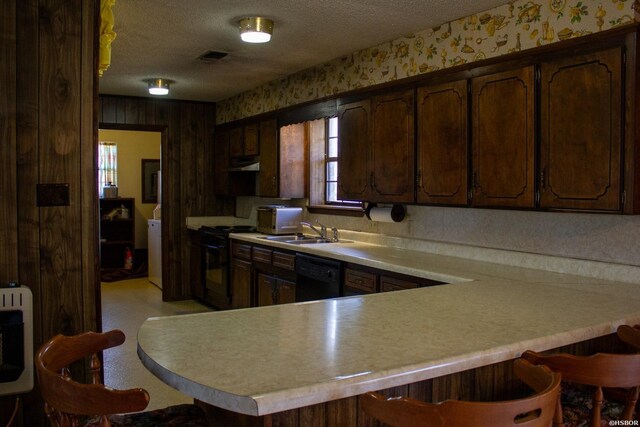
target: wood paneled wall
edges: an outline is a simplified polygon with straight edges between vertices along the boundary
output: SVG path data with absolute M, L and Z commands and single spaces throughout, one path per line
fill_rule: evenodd
M 169 300 L 191 298 L 189 275 L 189 238 L 185 224 L 187 216 L 234 215 L 234 198 L 216 198 L 213 194 L 213 133 L 215 122 L 215 104 L 209 103 L 100 95 L 99 100 L 99 121 L 102 128 L 138 130 L 154 130 L 162 132 L 162 216 L 163 300 Z
M 95 114 L 97 97 L 96 52 L 99 0 L 7 0 L 0 2 L 0 84 L 2 88 L 0 107 L 0 180 L 0 283 L 15 281 L 30 288 L 34 296 L 34 345 L 37 349 L 45 340 L 58 333 L 73 334 L 98 328 L 97 301 L 98 269 L 95 146 L 97 123 Z M 38 207 L 36 197 L 37 184 L 69 184 L 69 206 Z M 45 424 L 37 387 L 33 392 L 22 396 L 22 406 L 15 425 L 39 426 Z M 4 425 L 13 408 L 13 398 L 0 399 L 0 424 Z

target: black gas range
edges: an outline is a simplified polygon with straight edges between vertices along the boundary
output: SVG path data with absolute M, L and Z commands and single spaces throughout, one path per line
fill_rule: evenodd
M 256 227 L 249 225 L 218 225 L 216 226 L 202 226 L 198 229 L 201 239 L 228 239 L 230 233 L 235 233 L 252 232 L 256 232 Z
M 233 233 L 256 232 L 256 227 L 247 225 L 220 225 L 216 226 L 203 226 L 198 229 L 199 243 L 194 250 L 198 250 L 200 259 L 199 265 L 193 265 L 192 269 L 199 267 L 199 283 L 192 283 L 192 292 L 194 297 L 218 309 L 227 309 L 231 307 L 232 292 L 230 280 L 230 252 L 229 235 Z

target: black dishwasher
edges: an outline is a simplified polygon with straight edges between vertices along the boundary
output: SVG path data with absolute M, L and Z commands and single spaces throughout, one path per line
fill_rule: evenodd
M 342 263 L 339 261 L 296 253 L 295 270 L 297 275 L 296 294 L 296 302 L 309 301 L 340 297 L 341 291 Z

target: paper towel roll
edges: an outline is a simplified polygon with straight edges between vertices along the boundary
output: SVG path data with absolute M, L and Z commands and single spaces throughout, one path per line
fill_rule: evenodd
M 392 208 L 387 208 L 375 207 L 370 210 L 369 216 L 372 221 L 381 222 L 394 222 L 391 216 L 391 212 Z
M 399 222 L 403 220 L 405 216 L 405 211 L 403 206 L 399 205 L 394 205 L 393 208 L 389 207 L 372 207 L 368 212 L 368 216 L 372 221 L 383 222 Z

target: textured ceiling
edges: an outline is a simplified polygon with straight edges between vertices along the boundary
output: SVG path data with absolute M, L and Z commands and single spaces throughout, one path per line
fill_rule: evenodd
M 117 0 L 113 9 L 117 36 L 112 45 L 112 64 L 100 80 L 99 93 L 134 96 L 148 96 L 143 79 L 159 77 L 175 80 L 168 98 L 186 100 L 219 101 L 268 82 L 355 51 L 389 41 L 416 31 L 427 29 L 449 21 L 506 4 L 508 0 L 342 0 Z M 240 42 L 236 21 L 245 16 L 263 16 L 274 20 L 274 33 L 270 43 L 254 45 Z M 196 59 L 208 50 L 228 52 L 228 56 L 220 60 L 206 63 Z

